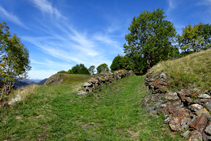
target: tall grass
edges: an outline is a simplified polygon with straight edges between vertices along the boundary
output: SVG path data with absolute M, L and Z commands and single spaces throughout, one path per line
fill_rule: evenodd
M 182 58 L 177 59 L 173 60 L 164 61 L 159 63 L 152 68 L 151 71 L 161 72 L 162 71 L 166 72 L 170 75 L 174 77 L 174 80 L 172 81 L 173 87 L 182 88 L 187 87 L 185 88 L 192 87 L 196 87 L 201 89 L 202 90 L 210 89 L 211 87 L 211 50 L 207 51 L 203 51 L 191 54 Z

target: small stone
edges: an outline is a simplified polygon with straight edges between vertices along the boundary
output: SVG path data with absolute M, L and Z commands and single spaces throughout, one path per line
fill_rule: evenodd
M 92 84 L 87 82 L 85 82 L 84 85 L 84 87 L 88 87 L 92 86 Z
M 163 121 L 164 124 L 168 124 L 169 122 L 169 117 L 167 118 Z
M 203 109 L 203 106 L 202 106 L 198 104 L 192 104 L 191 106 L 191 110 L 195 112 L 199 110 Z
M 211 97 L 211 96 L 210 96 L 207 94 L 200 94 L 198 97 L 198 98 L 203 99 L 210 99 Z
M 205 132 L 206 133 L 209 135 L 211 135 L 211 125 L 210 125 L 206 127 Z
M 156 108 L 152 107 L 150 107 L 145 110 L 147 111 L 152 111 Z
M 195 88 L 192 90 L 198 93 L 202 92 L 201 91 L 200 89 L 196 88 Z
M 78 91 L 77 94 L 80 95 L 85 95 L 89 93 L 82 91 Z
M 174 100 L 172 101 L 177 100 L 180 98 L 178 97 L 176 92 L 172 93 L 174 92 L 170 92 L 165 98 L 169 100 Z
M 209 113 L 204 107 L 203 109 L 196 111 L 196 114 L 199 118 L 203 112 L 204 113 L 205 113 L 209 115 Z
M 187 130 L 187 131 L 181 134 L 181 136 L 186 137 L 184 138 L 189 138 L 191 134 L 191 132 Z

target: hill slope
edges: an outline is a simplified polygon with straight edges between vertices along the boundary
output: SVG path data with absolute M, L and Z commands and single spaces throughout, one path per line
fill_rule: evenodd
M 193 87 L 197 87 L 202 90 L 204 90 L 211 89 L 211 50 L 207 50 L 209 51 L 203 51 L 191 54 L 182 58 L 161 62 L 159 63 L 150 70 L 150 72 L 159 72 L 163 71 L 174 77 L 174 80 L 170 83 L 172 83 L 172 87 L 180 89 L 182 88 Z
M 143 85 L 144 77 L 142 76 L 131 76 L 103 86 L 100 92 L 90 93 L 86 96 L 77 96 L 76 91 L 80 89 L 83 83 L 79 82 L 70 84 L 55 86 L 40 86 L 24 101 L 9 109 L 1 109 L 0 121 L 0 139 L 3 140 L 61 140 L 105 140 L 105 141 L 112 140 L 173 140 L 184 140 L 174 134 L 169 132 L 167 125 L 163 125 L 163 118 L 149 116 L 145 110 L 141 108 L 143 96 L 150 92 L 148 92 Z

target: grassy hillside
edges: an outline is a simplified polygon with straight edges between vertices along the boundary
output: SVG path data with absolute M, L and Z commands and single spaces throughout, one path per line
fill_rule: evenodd
M 159 72 L 163 71 L 174 77 L 174 79 L 172 82 L 172 87 L 180 89 L 181 88 L 196 87 L 202 90 L 204 90 L 211 89 L 211 50 L 207 51 L 203 51 L 191 54 L 185 57 L 174 60 L 172 60 L 161 62 L 152 68 L 150 72 L 156 71 L 154 72 Z
M 163 120 L 162 116 L 156 117 L 149 116 L 145 109 L 141 108 L 143 96 L 150 93 L 143 86 L 144 77 L 140 76 L 132 76 L 104 86 L 99 92 L 94 93 L 90 93 L 86 96 L 77 96 L 76 91 L 81 88 L 81 81 L 75 83 L 56 86 L 37 86 L 25 100 L 16 105 L 11 108 L 2 108 L 0 116 L 0 140 L 77 140 L 93 140 L 91 141 L 106 140 L 104 141 L 113 140 L 111 141 L 126 140 L 184 140 L 168 130 L 168 126 L 163 124 Z

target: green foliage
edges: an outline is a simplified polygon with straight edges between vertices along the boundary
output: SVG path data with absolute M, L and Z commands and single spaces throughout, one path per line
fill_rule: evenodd
M 9 28 L 5 22 L 1 22 L 3 23 L 0 23 L 0 72 L 2 79 L 3 77 L 4 85 L 11 85 L 11 81 L 14 81 L 15 78 L 24 77 L 28 76 L 27 75 L 27 70 L 28 72 L 31 68 L 29 65 L 29 54 L 27 48 L 21 42 L 19 37 L 16 36 L 18 35 L 11 35 L 9 29 Z M 2 95 L 3 97 L 3 93 L 2 91 Z
M 166 60 L 173 57 L 174 53 L 174 48 L 176 48 L 171 45 L 171 42 L 173 42 L 173 37 L 175 37 L 176 32 L 174 26 L 172 25 L 174 24 L 169 21 L 164 20 L 165 17 L 162 9 L 156 9 L 158 10 L 153 10 L 153 12 L 146 11 L 142 12 L 141 13 L 138 17 L 134 17 L 132 22 L 129 28 L 130 32 L 130 33 L 125 36 L 125 38 L 128 43 L 124 45 L 124 51 L 128 57 L 132 57 L 133 61 L 134 59 L 134 63 L 138 69 L 139 70 L 144 70 L 144 71 L 150 68 L 157 63 L 162 60 Z
M 93 65 L 91 66 L 90 66 L 88 70 L 91 75 L 93 75 L 95 72 L 95 66 Z
M 182 54 L 182 56 L 189 54 L 193 52 L 198 52 L 202 50 L 205 50 L 211 47 L 211 25 L 207 24 L 198 23 L 200 24 L 192 26 L 190 24 L 184 28 L 183 27 L 182 36 L 178 35 L 177 36 L 177 40 L 181 50 L 185 53 Z
M 117 56 L 116 56 L 112 62 L 111 67 L 110 65 L 111 72 L 113 72 L 117 70 L 123 69 L 128 70 L 132 70 L 133 69 L 132 66 L 132 61 L 129 57 L 125 56 L 121 56 L 119 55 Z
M 108 65 L 105 63 L 102 64 L 97 67 L 97 72 L 98 74 L 104 71 L 109 71 Z
M 71 68 L 73 69 L 67 71 L 69 72 L 67 73 L 72 74 L 90 74 L 88 70 L 84 65 L 85 64 L 78 64 L 75 66 Z
M 69 73 L 63 70 L 56 73 Z

